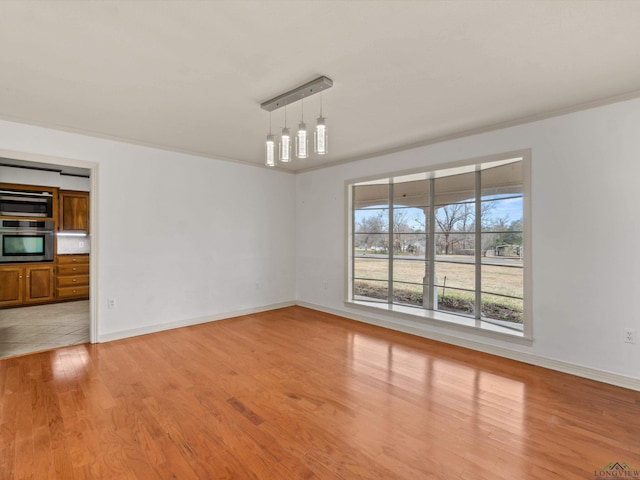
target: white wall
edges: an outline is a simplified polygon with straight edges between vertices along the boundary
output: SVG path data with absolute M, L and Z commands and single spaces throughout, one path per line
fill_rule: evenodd
M 578 373 L 584 368 L 587 375 L 599 372 L 604 376 L 611 373 L 630 379 L 626 384 L 640 389 L 640 345 L 623 344 L 623 328 L 630 327 L 640 331 L 640 253 L 637 242 L 640 237 L 640 213 L 637 193 L 640 189 L 640 100 L 633 100 L 506 129 L 305 173 L 297 176 L 296 240 L 298 247 L 297 272 L 297 301 L 357 318 L 364 315 L 375 322 L 433 337 L 447 335 L 459 343 Z M 533 346 L 526 346 L 427 325 L 398 320 L 382 314 L 369 314 L 343 305 L 345 213 L 344 182 L 352 179 L 528 148 L 532 149 Z
M 295 288 L 295 180 L 293 175 L 224 161 L 220 161 L 30 126 L 0 121 L 0 150 L 69 158 L 97 164 L 97 187 L 91 194 L 97 208 L 97 226 L 91 232 L 98 247 L 91 255 L 97 254 L 97 307 L 100 339 L 108 339 L 254 310 L 293 301 Z M 116 299 L 116 309 L 107 309 L 107 299 Z

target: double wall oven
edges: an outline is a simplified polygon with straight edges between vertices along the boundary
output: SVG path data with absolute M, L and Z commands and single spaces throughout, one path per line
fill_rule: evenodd
M 0 263 L 31 262 L 42 262 L 53 261 L 54 255 L 54 221 L 49 219 L 53 218 L 53 196 L 51 192 L 43 192 L 12 190 L 0 190 Z

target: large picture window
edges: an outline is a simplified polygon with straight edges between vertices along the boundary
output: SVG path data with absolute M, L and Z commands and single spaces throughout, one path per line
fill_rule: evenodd
M 529 160 L 523 155 L 440 169 L 388 177 L 349 184 L 350 213 L 348 302 L 441 320 L 520 336 L 527 334 L 525 308 L 526 255 L 525 186 Z

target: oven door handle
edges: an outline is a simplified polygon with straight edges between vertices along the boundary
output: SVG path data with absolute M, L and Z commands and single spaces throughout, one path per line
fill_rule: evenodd
M 15 229 L 0 229 L 0 234 L 19 235 L 46 235 L 51 234 L 52 236 L 55 232 L 52 230 L 37 230 Z

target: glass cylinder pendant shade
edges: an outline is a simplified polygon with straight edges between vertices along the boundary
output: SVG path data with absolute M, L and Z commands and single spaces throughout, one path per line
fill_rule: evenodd
M 296 138 L 296 156 L 301 159 L 308 158 L 308 139 L 306 125 L 305 123 L 301 122 L 298 127 L 298 130 Z
M 317 120 L 316 127 L 314 135 L 314 151 L 319 155 L 323 155 L 327 153 L 327 131 L 324 117 L 320 116 Z
M 265 165 L 270 167 L 274 167 L 276 163 L 275 156 L 275 139 L 274 135 L 268 134 L 265 144 Z
M 291 161 L 291 141 L 289 128 L 283 128 L 281 137 L 279 145 L 279 160 L 286 163 Z

